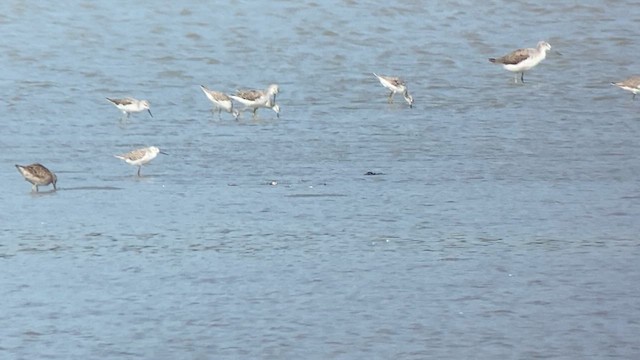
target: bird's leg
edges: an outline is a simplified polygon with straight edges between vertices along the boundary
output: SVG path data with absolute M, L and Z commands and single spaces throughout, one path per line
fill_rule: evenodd
M 634 92 L 633 95 L 632 100 L 635 100 L 636 95 Z
M 257 107 L 253 109 L 253 119 L 255 119 L 257 115 L 256 113 L 257 111 Z
M 391 91 L 388 97 L 388 103 L 393 103 L 393 97 L 394 93 L 395 92 Z
M 221 119 L 221 110 L 223 109 L 219 108 L 218 109 L 218 117 L 220 121 Z
M 141 170 L 141 166 L 138 166 L 137 176 L 140 177 L 141 176 L 140 172 Z
M 36 184 L 32 184 L 32 192 L 39 192 L 38 187 Z
M 524 85 L 524 72 L 521 72 L 521 81 Z

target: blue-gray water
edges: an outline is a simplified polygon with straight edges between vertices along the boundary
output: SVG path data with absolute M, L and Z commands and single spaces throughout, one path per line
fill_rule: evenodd
M 2 113 L 0 147 L 0 359 L 636 359 L 640 354 L 640 141 L 640 102 L 608 83 L 640 73 L 640 7 L 632 1 L 560 4 L 548 0 L 531 4 L 508 1 L 395 2 L 353 1 L 100 2 L 72 0 L 68 2 L 8 1 L 0 3 L 0 78 Z M 224 91 L 263 86 L 279 83 L 282 118 L 262 108 L 256 121 L 246 112 L 237 123 L 227 114 L 218 120 L 198 85 Z M 541 39 L 554 46 L 547 59 L 525 76 L 526 85 L 514 84 L 512 74 L 486 60 L 520 47 L 533 47 Z M 41 162 L 58 174 L 59 192 L 34 194 L 12 165 Z M 397 95 L 395 104 L 386 104 L 387 92 L 370 73 L 404 76 L 417 103 L 410 110 Z M 170 154 L 160 155 L 135 178 L 136 169 L 111 156 L 152 144 Z M 142 112 L 125 121 L 105 97 L 128 96 L 151 100 L 154 117 Z

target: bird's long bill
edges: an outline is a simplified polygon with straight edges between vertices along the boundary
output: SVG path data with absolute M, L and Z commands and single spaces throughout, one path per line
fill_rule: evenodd
M 165 155 L 170 155 L 168 153 L 161 151 L 159 151 L 159 153 Z
M 152 118 L 153 116 L 151 112 L 150 109 L 148 109 L 148 113 L 149 113 Z

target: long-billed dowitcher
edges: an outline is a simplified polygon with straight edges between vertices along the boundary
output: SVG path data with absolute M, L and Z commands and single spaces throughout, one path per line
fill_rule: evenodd
M 15 166 L 21 174 L 26 180 L 32 184 L 32 191 L 39 192 L 38 186 L 45 186 L 51 184 L 53 185 L 53 189 L 56 190 L 57 176 L 52 172 L 44 166 L 38 163 L 33 164 L 24 166 L 16 164 Z

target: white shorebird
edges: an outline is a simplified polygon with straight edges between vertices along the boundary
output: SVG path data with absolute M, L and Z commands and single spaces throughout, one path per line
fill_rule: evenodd
M 385 76 L 380 75 L 373 73 L 377 78 L 383 86 L 391 91 L 388 98 L 388 102 L 391 103 L 393 102 L 393 96 L 397 93 L 402 93 L 405 100 L 411 108 L 414 101 L 412 96 L 409 93 L 405 81 L 397 77 Z
M 520 79 L 523 84 L 524 82 L 524 72 L 529 70 L 537 65 L 546 58 L 546 52 L 551 49 L 551 45 L 544 41 L 539 41 L 536 48 L 531 48 L 519 49 L 501 57 L 497 58 L 489 58 L 490 62 L 503 65 L 504 69 L 516 73 L 514 81 L 517 83 L 517 73 L 520 73 Z
M 633 93 L 633 95 L 632 99 L 635 99 L 636 95 L 636 94 L 640 93 L 640 76 L 632 76 L 620 82 L 613 82 L 610 84 L 617 86 L 622 89 L 625 90 L 629 91 Z
M 56 186 L 57 180 L 56 175 L 44 166 L 38 163 L 33 164 L 24 166 L 16 164 L 15 166 L 21 174 L 26 180 L 32 184 L 32 191 L 39 192 L 38 186 L 45 186 L 51 184 L 53 185 L 53 189 L 57 190 Z
M 145 100 L 138 100 L 134 98 L 126 97 L 128 98 L 115 99 L 109 98 L 105 98 L 123 112 L 123 116 L 128 118 L 131 112 L 139 112 L 147 110 L 151 117 L 153 116 L 150 110 L 150 105 L 149 101 Z
M 159 147 L 151 146 L 150 147 L 137 149 L 121 155 L 113 155 L 117 158 L 123 160 L 127 163 L 134 166 L 138 166 L 138 170 L 137 175 L 141 177 L 140 172 L 142 165 L 146 164 L 155 158 L 159 154 L 169 155 L 167 153 L 160 151 Z
M 233 104 L 229 96 L 221 92 L 214 91 L 209 89 L 203 85 L 200 85 L 201 89 L 207 97 L 213 104 L 218 113 L 220 120 L 221 118 L 221 111 L 224 110 L 232 114 L 237 121 L 239 114 L 238 110 L 233 108 Z
M 279 88 L 277 84 L 272 84 L 265 91 L 252 89 L 248 90 L 238 90 L 235 95 L 228 95 L 234 100 L 246 106 L 245 109 L 253 109 L 253 116 L 255 119 L 257 109 L 261 107 L 273 109 L 279 119 L 280 110 L 279 105 L 275 103 L 276 96 L 279 92 Z

